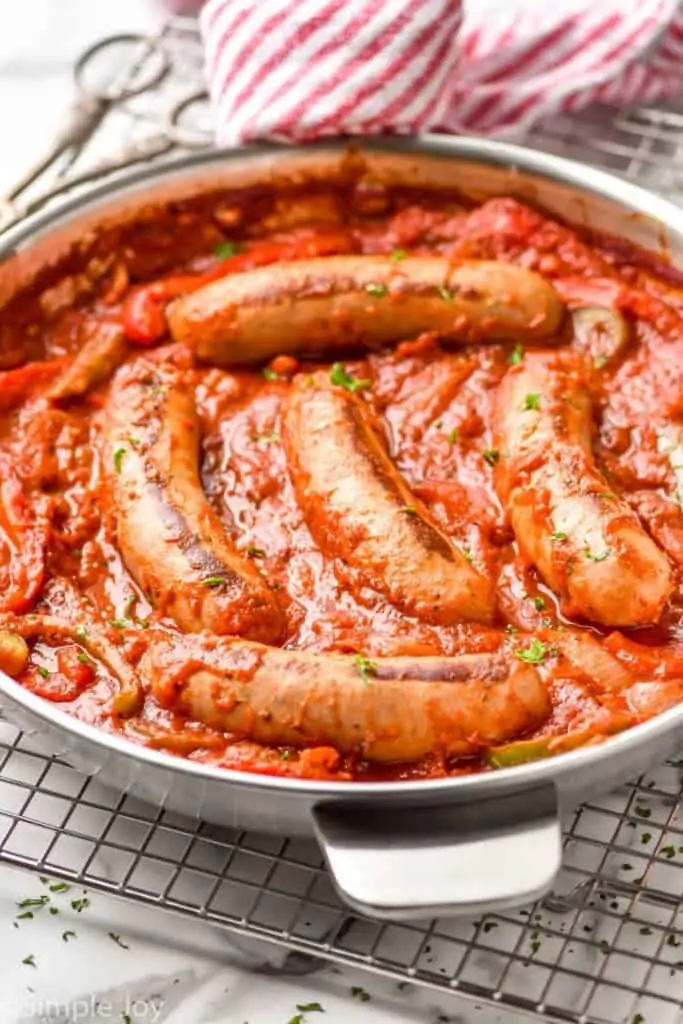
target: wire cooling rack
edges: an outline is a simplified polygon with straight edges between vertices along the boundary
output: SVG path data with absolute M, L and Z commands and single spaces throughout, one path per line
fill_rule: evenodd
M 681 801 L 683 761 L 673 762 L 604 798 L 579 807 L 565 823 L 563 871 L 551 897 L 519 911 L 482 918 L 400 925 L 376 923 L 350 913 L 337 899 L 314 842 L 247 833 L 195 822 L 108 791 L 97 778 L 87 778 L 45 749 L 46 738 L 19 733 L 12 725 L 0 721 L 0 863 L 23 867 L 278 943 L 311 962 L 334 961 L 529 1013 L 547 1020 L 580 1024 L 680 1024 L 683 1020 L 683 805 Z M 100 127 L 50 179 L 19 199 L 19 209 L 38 203 L 43 192 L 83 187 L 94 168 L 101 177 L 103 160 L 163 159 L 172 150 L 163 127 L 179 101 L 201 92 L 201 49 L 193 21 L 175 18 L 160 28 L 159 37 L 171 58 L 172 70 L 156 90 L 109 114 Z M 578 119 L 559 118 L 541 126 L 528 141 L 533 145 L 611 169 L 683 202 L 683 116 L 674 109 L 646 108 L 615 116 L 598 110 Z M 207 139 L 205 106 L 193 101 L 179 120 L 191 113 L 192 145 Z

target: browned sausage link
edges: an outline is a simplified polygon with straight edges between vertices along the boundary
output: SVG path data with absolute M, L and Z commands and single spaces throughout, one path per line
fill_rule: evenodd
M 158 609 L 188 632 L 205 629 L 215 633 L 241 635 L 267 642 L 276 642 L 283 633 L 283 618 L 272 592 L 254 567 L 237 553 L 220 520 L 205 498 L 198 472 L 199 427 L 190 380 L 180 370 L 141 359 L 121 370 L 113 383 L 104 421 L 104 464 L 113 492 L 119 546 L 127 567 Z
M 351 655 L 321 654 L 278 649 L 224 638 L 170 637 L 153 642 L 139 665 L 144 684 L 162 705 L 177 708 L 203 723 L 267 744 L 329 744 L 344 752 L 357 752 L 375 761 L 413 761 L 431 753 L 453 756 L 467 755 L 538 726 L 550 713 L 549 698 L 536 669 L 505 654 L 467 654 L 453 657 L 391 658 L 368 661 Z
M 86 325 L 87 335 L 82 346 L 68 366 L 59 374 L 45 394 L 50 401 L 58 401 L 84 395 L 92 388 L 106 380 L 124 361 L 128 352 L 128 344 L 124 330 L 120 325 L 105 321 L 99 321 Z
M 298 376 L 283 407 L 282 434 L 295 493 L 311 532 L 321 548 L 355 569 L 374 587 L 409 614 L 441 624 L 451 624 L 461 620 L 490 621 L 493 613 L 493 593 L 490 581 L 478 573 L 437 527 L 423 503 L 414 496 L 390 460 L 385 442 L 365 402 L 357 396 L 331 384 L 329 373 L 320 371 L 312 376 Z
M 539 570 L 546 583 L 561 597 L 566 613 L 611 626 L 640 626 L 658 621 L 674 586 L 668 559 L 642 528 L 630 507 L 613 491 L 594 463 L 591 446 L 593 424 L 590 401 L 579 371 L 570 360 L 551 354 L 528 353 L 521 365 L 509 371 L 499 390 L 495 428 L 496 444 L 503 454 L 496 474 L 500 499 L 508 510 L 520 549 Z
M 454 266 L 442 257 L 409 258 L 397 263 L 384 256 L 338 256 L 281 264 L 227 277 L 174 302 L 167 311 L 172 337 L 192 347 L 200 358 L 219 364 L 259 362 L 280 353 L 325 353 L 353 344 L 373 348 L 428 331 L 462 341 L 534 340 L 551 336 L 560 324 L 563 308 L 551 285 L 535 273 L 508 264 L 489 261 L 471 261 Z

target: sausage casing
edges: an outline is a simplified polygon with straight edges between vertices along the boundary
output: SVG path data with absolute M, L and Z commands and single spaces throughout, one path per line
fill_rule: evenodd
M 226 638 L 170 637 L 154 641 L 139 664 L 143 682 L 160 704 L 176 708 L 207 724 L 266 744 L 333 745 L 343 752 L 356 752 L 375 761 L 413 761 L 431 753 L 453 756 L 468 755 L 540 724 L 549 714 L 550 700 L 536 669 L 505 654 L 468 654 L 452 657 L 362 659 L 356 656 L 284 650 Z
M 397 263 L 385 256 L 335 256 L 272 266 L 224 278 L 173 302 L 166 312 L 172 337 L 192 347 L 200 359 L 220 364 L 255 363 L 281 353 L 325 353 L 355 346 L 374 348 L 428 331 L 463 341 L 533 340 L 552 336 L 561 322 L 563 308 L 552 286 L 537 274 L 512 265 L 493 261 L 469 261 L 455 266 L 440 257 L 408 258 Z
M 560 596 L 565 612 L 609 626 L 639 626 L 657 622 L 674 587 L 668 559 L 643 529 L 633 511 L 613 490 L 596 466 L 592 454 L 592 415 L 590 402 L 579 373 L 552 354 L 527 354 L 520 366 L 509 371 L 499 390 L 495 428 L 496 444 L 502 454 L 498 468 L 497 484 L 502 503 L 507 506 L 520 550 L 537 567 L 546 583 Z
M 438 528 L 424 504 L 413 495 L 388 456 L 386 444 L 365 402 L 359 396 L 332 384 L 329 373 L 321 372 L 296 378 L 282 412 L 282 436 L 296 496 L 312 535 L 324 550 L 345 565 L 351 565 L 371 585 L 412 616 L 447 625 L 463 620 L 490 621 L 493 613 L 493 594 L 490 581 L 471 566 L 465 557 Z
M 235 634 L 273 643 L 283 634 L 283 616 L 270 589 L 251 563 L 236 551 L 224 527 L 204 495 L 198 471 L 199 427 L 191 384 L 184 373 L 170 364 L 160 365 L 141 358 L 118 373 L 112 387 L 104 419 L 104 466 L 113 491 L 118 540 L 125 564 L 155 606 L 187 632 L 206 629 L 218 634 Z

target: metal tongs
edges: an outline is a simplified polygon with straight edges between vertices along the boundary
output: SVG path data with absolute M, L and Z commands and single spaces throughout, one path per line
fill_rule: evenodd
M 184 127 L 181 121 L 190 107 L 206 100 L 206 92 L 199 91 L 185 97 L 167 112 L 160 130 L 128 144 L 111 157 L 96 162 L 85 170 L 69 174 L 71 168 L 102 121 L 115 108 L 122 107 L 132 99 L 157 88 L 171 71 L 172 61 L 160 38 L 129 33 L 110 36 L 95 43 L 80 56 L 74 66 L 75 99 L 67 112 L 63 125 L 47 151 L 32 165 L 0 200 L 0 232 L 41 206 L 49 199 L 69 188 L 95 180 L 115 171 L 164 154 L 177 147 L 204 148 L 212 143 L 210 133 Z M 58 182 L 28 199 L 22 199 L 23 193 L 58 166 Z

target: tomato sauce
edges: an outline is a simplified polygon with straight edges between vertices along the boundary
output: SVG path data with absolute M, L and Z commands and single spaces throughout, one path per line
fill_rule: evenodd
M 18 677 L 24 686 L 82 720 L 179 756 L 246 771 L 324 779 L 428 778 L 496 767 L 486 756 L 451 762 L 437 752 L 415 764 L 378 765 L 328 747 L 267 747 L 208 727 L 154 701 L 148 693 L 134 715 L 116 713 L 116 673 L 78 641 L 78 629 L 99 630 L 133 672 L 152 638 L 179 630 L 136 584 L 118 547 L 115 515 L 102 467 L 101 418 L 112 376 L 98 368 L 82 394 L 51 400 L 50 388 L 104 323 L 123 331 L 131 345 L 118 362 L 135 360 L 143 346 L 158 360 L 180 360 L 192 370 L 201 429 L 201 478 L 205 493 L 233 541 L 277 595 L 286 623 L 282 647 L 309 651 L 362 653 L 365 657 L 447 655 L 542 645 L 538 666 L 551 697 L 552 713 L 539 731 L 523 741 L 579 735 L 581 742 L 596 742 L 681 698 L 673 682 L 683 680 L 680 572 L 683 561 L 683 330 L 680 274 L 663 261 L 617 240 L 585 235 L 505 196 L 473 209 L 459 194 L 363 188 L 352 183 L 344 187 L 214 194 L 151 212 L 134 227 L 107 229 L 85 253 L 75 252 L 13 299 L 0 315 L 0 626 L 10 632 L 32 613 L 72 623 L 70 635 L 36 629 L 27 634 L 31 659 Z M 628 333 L 609 357 L 602 355 L 604 324 L 590 325 L 583 337 L 567 316 L 560 342 L 582 367 L 595 416 L 594 454 L 599 467 L 671 560 L 678 582 L 660 622 L 641 630 L 611 630 L 569 619 L 534 567 L 521 554 L 494 482 L 499 453 L 491 431 L 498 386 L 525 354 L 517 344 L 457 347 L 423 335 L 372 355 L 350 351 L 343 364 L 349 376 L 371 382 L 364 395 L 384 430 L 394 464 L 445 534 L 494 585 L 498 607 L 494 624 L 436 625 L 406 616 L 351 567 L 344 570 L 314 541 L 295 498 L 280 434 L 280 413 L 294 375 L 330 366 L 283 356 L 256 370 L 202 366 L 168 339 L 165 303 L 218 277 L 285 260 L 345 253 L 392 253 L 398 261 L 406 254 L 513 262 L 546 276 L 571 308 L 605 308 Z M 631 674 L 633 685 L 661 684 L 667 691 L 638 712 L 626 691 L 616 692 L 553 653 L 554 638 L 565 629 L 593 635 Z

